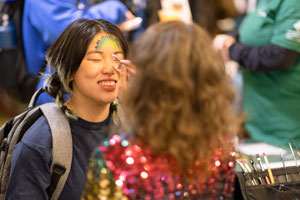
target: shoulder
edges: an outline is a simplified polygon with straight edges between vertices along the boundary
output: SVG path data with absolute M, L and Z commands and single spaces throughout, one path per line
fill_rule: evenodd
M 52 142 L 52 138 L 50 128 L 46 119 L 44 116 L 42 116 L 36 120 L 29 128 L 25 133 L 22 139 L 22 142 L 33 149 L 37 150 L 38 151 L 45 151 L 45 149 L 51 149 Z

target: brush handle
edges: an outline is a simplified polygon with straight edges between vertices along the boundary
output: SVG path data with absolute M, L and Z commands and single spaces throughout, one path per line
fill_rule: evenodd
M 270 184 L 270 180 L 269 180 L 268 176 L 265 176 L 265 180 L 267 184 Z
M 272 172 L 270 168 L 267 168 L 268 173 L 270 178 L 271 184 L 274 184 L 275 183 L 274 178 Z

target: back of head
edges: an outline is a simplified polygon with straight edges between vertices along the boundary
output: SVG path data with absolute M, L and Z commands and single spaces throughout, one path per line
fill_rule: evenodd
M 130 58 L 137 69 L 137 74 L 128 92 L 125 106 L 129 114 L 130 121 L 135 132 L 135 139 L 146 145 L 154 153 L 171 155 L 176 159 L 180 169 L 186 169 L 193 166 L 195 162 L 213 154 L 215 149 L 223 147 L 224 139 L 230 139 L 233 135 L 231 129 L 237 125 L 237 121 L 233 111 L 232 104 L 234 100 L 234 94 L 229 84 L 222 61 L 212 48 L 210 37 L 202 28 L 194 24 L 188 25 L 181 22 L 166 22 L 153 25 L 136 41 Z

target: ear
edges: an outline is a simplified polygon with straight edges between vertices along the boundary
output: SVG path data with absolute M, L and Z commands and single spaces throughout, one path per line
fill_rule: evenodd
M 72 85 L 73 86 L 74 75 L 70 77 L 69 83 L 69 87 L 72 89 L 73 89 Z
M 71 77 L 69 82 L 69 86 L 71 89 L 72 91 L 73 89 L 73 81 L 74 79 L 75 78 Z

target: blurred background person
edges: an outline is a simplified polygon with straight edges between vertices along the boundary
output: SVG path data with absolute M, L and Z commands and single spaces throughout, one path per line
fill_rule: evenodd
M 128 134 L 114 135 L 95 150 L 94 156 L 91 160 L 88 175 L 88 182 L 82 199 L 120 198 L 124 196 L 130 199 L 175 199 L 184 197 L 190 199 L 208 198 L 221 199 L 232 199 L 234 187 L 234 150 L 233 139 L 238 129 L 240 121 L 233 111 L 234 92 L 230 85 L 229 79 L 225 72 L 222 60 L 213 50 L 210 37 L 206 31 L 195 24 L 186 24 L 178 21 L 158 23 L 152 26 L 136 41 L 130 58 L 136 69 L 136 75 L 129 86 L 123 103 L 128 122 L 132 129 Z
M 107 0 L 97 4 L 96 1 L 76 0 L 58 0 L 54 1 L 50 0 L 42 0 L 38 1 L 32 0 L 25 0 L 23 19 L 23 37 L 26 60 L 28 68 L 30 73 L 38 75 L 38 74 L 42 69 L 45 58 L 45 52 L 48 48 L 56 39 L 65 28 L 72 22 L 77 19 L 83 18 L 90 19 L 103 19 L 115 24 L 120 24 L 126 20 L 128 10 L 124 4 L 117 0 Z
M 262 141 L 274 144 L 287 145 L 290 140 L 295 139 L 296 143 L 300 143 L 300 109 L 299 105 L 300 97 L 300 61 L 299 57 L 300 47 L 300 11 L 299 2 L 296 0 L 283 1 L 285 0 L 259 0 L 255 10 L 247 15 L 240 27 L 239 34 L 234 37 L 227 35 L 218 35 L 214 40 L 214 46 L 216 50 L 220 52 L 225 61 L 230 59 L 238 62 L 241 67 L 244 85 L 243 90 L 243 110 L 246 116 L 245 128 L 254 141 Z
M 222 23 L 222 25 L 220 22 L 225 19 L 234 19 L 238 14 L 237 10 L 233 3 L 233 0 L 189 0 L 190 5 L 193 19 L 193 21 L 203 27 L 213 36 L 219 33 L 232 30 L 234 27 L 233 23 L 231 21 L 227 21 L 227 24 Z
M 149 12 L 148 26 L 156 22 L 161 21 L 176 20 L 189 17 L 190 14 L 191 20 L 201 26 L 212 35 L 223 32 L 224 26 L 226 30 L 234 28 L 231 22 L 225 25 L 220 25 L 219 20 L 227 18 L 235 18 L 238 14 L 236 7 L 234 5 L 233 0 L 182 0 L 149 0 Z M 177 11 L 181 11 L 182 10 L 185 12 L 179 16 Z M 163 11 L 162 17 L 158 15 Z M 174 11 L 176 12 L 170 12 L 170 10 Z M 185 8 L 188 7 L 188 10 Z

